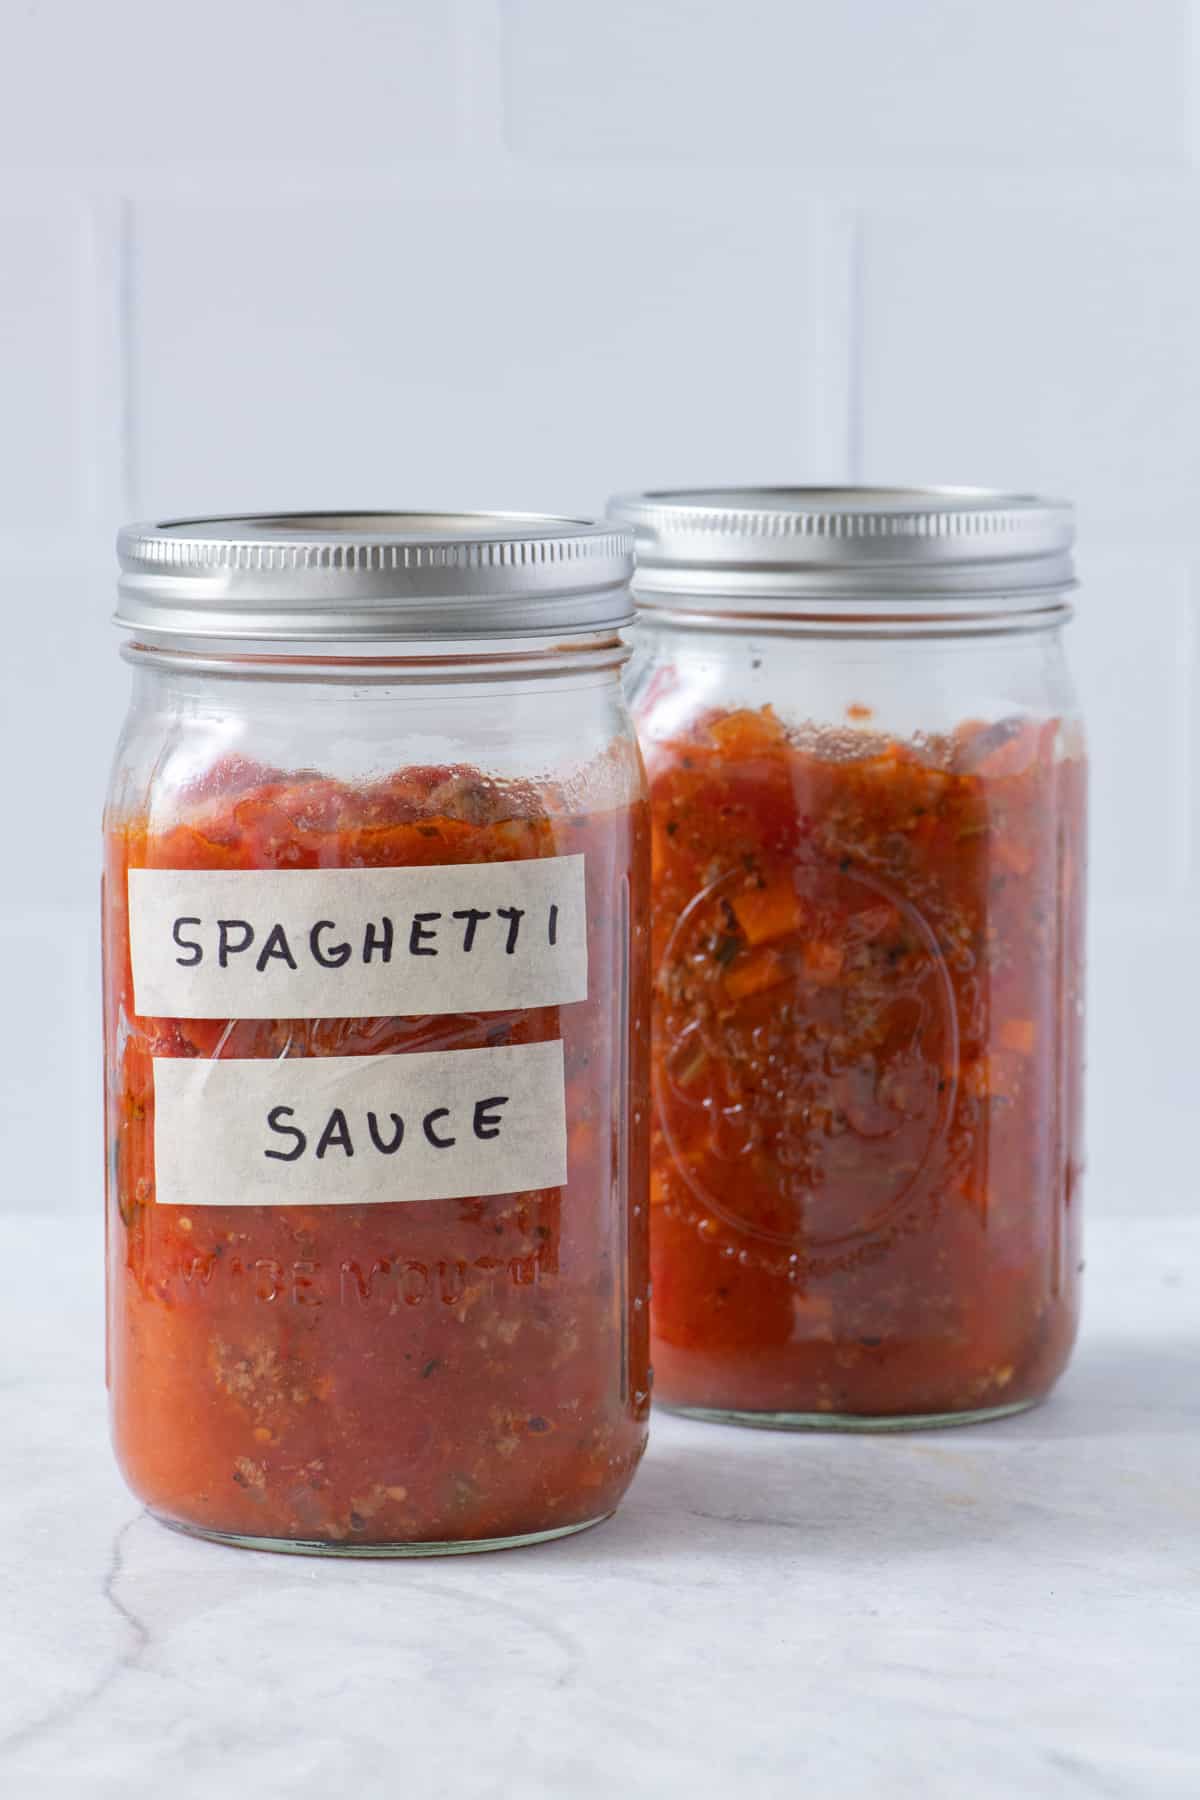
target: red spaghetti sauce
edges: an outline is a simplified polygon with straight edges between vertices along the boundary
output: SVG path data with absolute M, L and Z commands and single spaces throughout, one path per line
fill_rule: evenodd
M 951 736 L 903 744 L 858 729 L 794 734 L 770 709 L 705 715 L 679 735 L 647 742 L 653 827 L 654 1107 L 651 1190 L 656 1394 L 670 1405 L 703 1410 L 884 1420 L 1012 1407 L 1043 1395 L 1065 1365 L 1077 1324 L 1085 771 L 1056 720 L 965 724 Z
M 577 1525 L 612 1511 L 644 1449 L 648 1401 L 645 1221 L 646 1044 L 638 1034 L 646 966 L 644 929 L 626 930 L 630 886 L 645 852 L 645 808 L 578 814 L 556 790 L 495 782 L 466 768 L 414 768 L 358 788 L 310 774 L 289 775 L 231 758 L 184 795 L 170 819 L 114 816 L 108 828 L 106 895 L 109 1182 L 109 1372 L 116 1451 L 130 1485 L 163 1519 L 221 1535 L 342 1547 L 502 1539 Z M 195 1021 L 136 1017 L 133 1007 L 126 893 L 129 867 L 192 869 L 369 868 L 514 860 L 585 853 L 590 997 L 575 1005 L 423 1017 Z M 172 1206 L 155 1204 L 153 1058 L 372 1056 L 538 1042 L 563 1040 L 569 1178 L 565 1188 L 458 1200 L 326 1206 Z M 618 993 L 629 994 L 632 1036 L 616 1025 Z

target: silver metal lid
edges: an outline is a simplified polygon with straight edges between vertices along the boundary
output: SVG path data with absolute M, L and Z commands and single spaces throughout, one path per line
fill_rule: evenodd
M 787 488 L 749 487 L 649 491 L 618 496 L 609 503 L 609 518 L 636 529 L 638 554 L 637 596 L 640 603 L 688 610 L 786 612 L 788 600 L 880 603 L 983 598 L 1029 601 L 1029 610 L 1073 587 L 1073 510 L 1067 502 L 986 489 Z
M 633 617 L 628 587 L 633 567 L 633 533 L 620 525 L 532 514 L 468 513 L 308 513 L 185 519 L 127 526 L 117 536 L 121 573 L 115 622 L 144 643 L 180 649 L 399 644 L 587 632 L 619 628 Z

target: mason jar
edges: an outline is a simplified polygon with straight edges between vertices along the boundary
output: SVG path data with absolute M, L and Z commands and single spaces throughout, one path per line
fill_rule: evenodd
M 638 531 L 639 641 L 631 687 L 651 791 L 653 919 L 652 1331 L 657 1398 L 675 1410 L 748 1424 L 864 1430 L 973 1421 L 1015 1411 L 1042 1399 L 1064 1368 L 1075 1336 L 1079 1285 L 1086 766 L 1083 739 L 1061 640 L 1073 584 L 1071 510 L 1062 503 L 982 490 L 727 490 L 642 493 L 613 502 L 612 517 Z
M 595 1524 L 617 1506 L 644 1449 L 649 1401 L 647 1312 L 648 850 L 644 777 L 620 682 L 632 560 L 630 534 L 616 527 L 538 516 L 340 514 L 167 521 L 122 532 L 119 612 L 134 686 L 106 810 L 105 916 L 108 1185 L 108 1371 L 115 1450 L 128 1484 L 161 1521 L 206 1537 L 262 1548 L 376 1556 L 490 1549 L 551 1538 Z

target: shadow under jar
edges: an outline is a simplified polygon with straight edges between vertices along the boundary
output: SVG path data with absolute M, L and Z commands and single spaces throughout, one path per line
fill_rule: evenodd
M 614 501 L 611 515 L 638 529 L 640 626 L 630 688 L 650 783 L 652 828 L 653 1122 L 651 1161 L 652 1344 L 657 1398 L 672 1409 L 750 1425 L 867 1430 L 974 1421 L 1026 1408 L 1047 1394 L 1070 1355 L 1078 1314 L 1086 776 L 1083 739 L 1060 641 L 1073 582 L 1071 509 L 1025 496 L 973 490 L 744 490 L 647 493 Z
M 379 1556 L 487 1549 L 551 1538 L 598 1522 L 617 1506 L 644 1449 L 647 1419 L 648 838 L 643 770 L 620 688 L 632 539 L 618 528 L 531 516 L 401 514 L 185 520 L 123 532 L 120 612 L 134 687 L 107 808 L 104 908 L 108 1218 L 108 1364 L 115 1451 L 131 1488 L 163 1522 L 209 1537 L 261 1548 Z

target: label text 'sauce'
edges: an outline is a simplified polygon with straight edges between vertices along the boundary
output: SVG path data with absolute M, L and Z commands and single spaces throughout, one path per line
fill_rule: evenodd
M 410 1125 L 419 1130 L 423 1141 L 437 1151 L 452 1150 L 459 1141 L 459 1131 L 483 1142 L 501 1137 L 502 1109 L 508 1102 L 508 1095 L 489 1095 L 455 1111 L 446 1106 L 432 1107 L 408 1122 L 400 1113 L 389 1110 L 385 1116 L 368 1109 L 362 1119 L 350 1117 L 345 1109 L 335 1106 L 316 1127 L 306 1130 L 296 1123 L 296 1108 L 278 1104 L 266 1114 L 267 1130 L 288 1147 L 265 1147 L 263 1154 L 273 1160 L 292 1164 L 309 1154 L 320 1161 L 333 1152 L 350 1159 L 360 1152 L 390 1156 L 401 1149 Z

